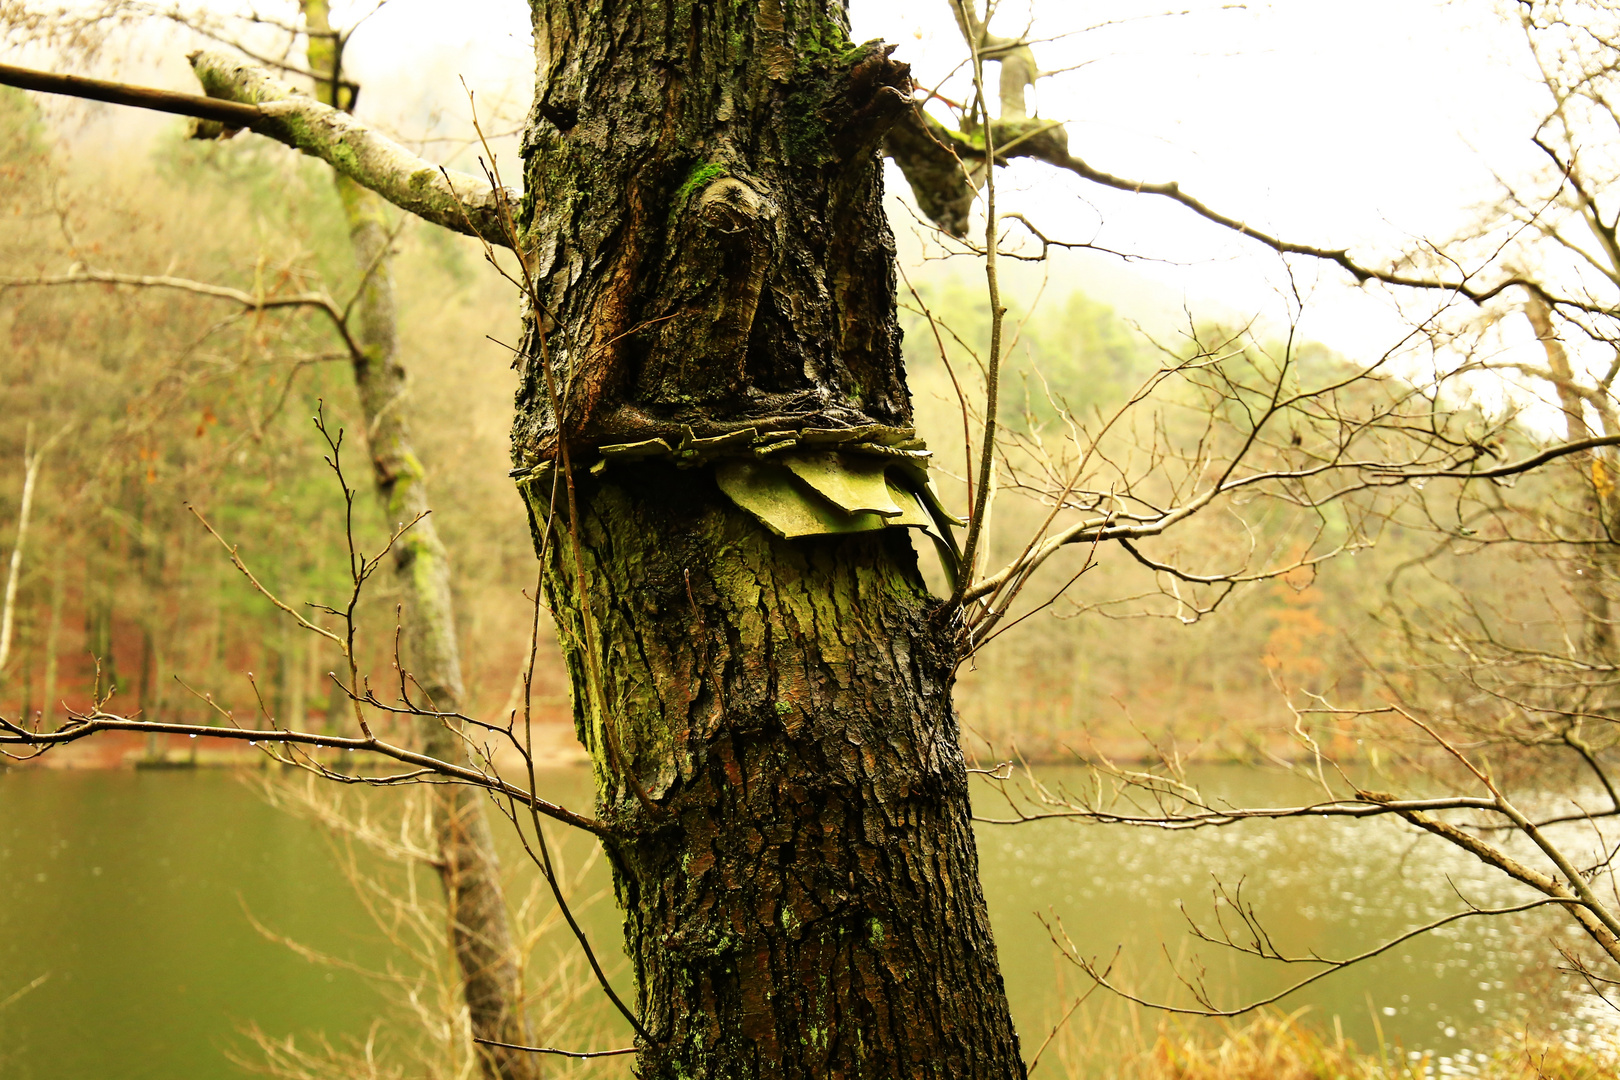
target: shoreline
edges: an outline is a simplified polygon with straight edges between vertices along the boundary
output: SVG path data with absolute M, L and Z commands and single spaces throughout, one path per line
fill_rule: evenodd
M 79 742 L 70 743 L 26 761 L 0 761 L 0 773 L 13 770 L 82 771 L 226 769 L 268 768 L 274 763 L 263 750 L 245 747 L 240 741 L 176 735 L 149 736 L 136 732 L 106 732 Z M 1087 739 L 1083 750 L 1071 745 L 1047 746 L 1032 752 L 1010 747 L 997 754 L 986 750 L 981 738 L 976 752 L 962 748 L 970 770 L 983 772 L 1011 766 L 1014 775 L 1026 767 L 1117 765 L 1141 768 L 1164 760 L 1139 738 Z M 1243 743 L 1197 747 L 1176 753 L 1180 765 L 1230 765 L 1291 770 L 1311 759 L 1296 746 L 1276 747 Z M 571 723 L 552 722 L 534 725 L 534 756 L 537 769 L 582 768 L 590 766 L 590 755 L 577 741 Z M 522 759 L 514 750 L 497 751 L 496 768 L 522 770 Z M 1347 765 L 1366 764 L 1366 754 L 1335 756 L 1336 762 Z

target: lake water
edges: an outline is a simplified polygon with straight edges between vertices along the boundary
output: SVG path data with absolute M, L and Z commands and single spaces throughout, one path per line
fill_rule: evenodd
M 226 1052 L 251 1053 L 242 1031 L 250 1023 L 269 1033 L 361 1037 L 386 1007 L 377 989 L 353 971 L 312 962 L 255 930 L 249 917 L 313 949 L 377 968 L 400 962 L 345 880 L 325 830 L 267 805 L 260 791 L 225 772 L 14 772 L 0 774 L 0 1000 L 41 975 L 48 981 L 0 1010 L 0 1075 L 12 1080 L 158 1077 L 181 1080 L 234 1074 Z M 1452 850 L 1386 825 L 1334 822 L 1248 825 L 1174 834 L 1053 822 L 979 828 L 983 876 L 1016 1018 L 1027 1049 L 1040 1044 L 1057 1012 L 1085 985 L 1078 972 L 1058 959 L 1042 917 L 1057 919 L 1082 952 L 1107 958 L 1120 948 L 1120 979 L 1157 998 L 1177 990 L 1165 956 L 1195 959 L 1178 902 L 1196 917 L 1209 913 L 1211 880 L 1240 881 L 1282 950 L 1345 956 L 1461 904 L 1452 888 L 1485 905 L 1523 898 Z M 1546 918 L 1458 923 L 1283 1000 L 1289 1011 L 1304 1006 L 1367 1048 L 1382 1040 L 1451 1056 L 1532 1015 L 1547 1026 L 1584 1022 L 1556 1015 L 1522 975 L 1550 956 Z M 1222 1004 L 1252 998 L 1299 977 L 1203 944 L 1204 981 Z M 1290 776 L 1233 767 L 1208 774 L 1235 799 L 1270 803 L 1299 792 Z M 552 798 L 588 806 L 589 777 L 581 770 L 543 775 L 540 785 Z M 617 956 L 615 914 L 601 902 L 584 913 L 604 955 Z M 584 891 L 605 885 L 606 869 L 597 864 Z M 995 799 L 980 789 L 981 809 L 996 813 Z M 580 837 L 567 854 L 577 861 L 587 853 Z M 514 849 L 507 861 L 522 875 L 521 854 Z

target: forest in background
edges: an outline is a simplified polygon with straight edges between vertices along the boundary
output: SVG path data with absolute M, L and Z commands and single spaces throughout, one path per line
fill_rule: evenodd
M 273 713 L 294 722 L 332 710 L 337 650 L 298 630 L 236 572 L 227 553 L 187 509 L 194 505 L 269 586 L 296 601 L 338 604 L 349 588 L 343 501 L 310 418 L 322 407 L 332 428 L 352 429 L 359 414 L 347 355 L 328 322 L 297 308 L 244 315 L 228 303 L 177 289 L 83 285 L 6 290 L 0 305 L 6 341 L 0 439 L 18 471 L 6 486 L 3 515 L 15 531 L 26 442 L 67 430 L 43 463 L 18 594 L 16 644 L 0 697 L 11 716 L 85 707 L 95 690 L 96 660 L 122 706 L 150 718 L 200 715 L 208 709 L 188 688 L 252 710 L 251 670 Z M 273 294 L 325 291 L 341 305 L 356 287 L 340 208 L 322 167 L 249 139 L 213 145 L 183 139 L 180 124 L 149 160 L 93 160 L 65 165 L 24 95 L 7 89 L 0 105 L 4 259 L 10 275 L 48 275 L 79 266 L 181 278 Z M 418 380 L 406 402 L 437 485 L 436 515 L 455 556 L 472 706 L 496 710 L 511 696 L 527 646 L 532 557 L 524 512 L 506 477 L 506 419 L 514 378 L 489 329 L 513 324 L 511 299 L 470 246 L 429 228 L 408 228 L 398 236 L 403 333 Z M 380 585 L 365 597 L 366 671 L 388 669 L 395 602 Z M 358 545 L 373 553 L 387 538 L 373 499 L 362 493 L 354 520 Z M 553 653 L 536 704 L 559 722 L 568 715 L 561 674 Z M 364 433 L 350 429 L 343 449 L 352 484 L 365 476 Z
M 203 515 L 277 594 L 332 605 L 348 588 L 343 502 L 309 418 L 321 407 L 333 427 L 351 428 L 358 411 L 346 356 L 325 320 L 300 307 L 249 313 L 192 292 L 158 287 L 80 284 L 0 290 L 0 324 L 9 347 L 0 363 L 0 538 L 9 555 L 18 519 L 25 451 L 61 432 L 43 463 L 17 588 L 15 643 L 0 679 L 0 711 L 45 720 L 90 705 L 98 677 L 122 708 L 150 719 L 198 719 L 210 711 L 203 694 L 241 712 L 259 707 L 296 726 L 345 704 L 327 673 L 339 660 L 251 588 L 188 507 Z M 1422 495 L 1407 491 L 1306 513 L 1272 500 L 1252 522 L 1207 516 L 1176 532 L 1174 553 L 1219 564 L 1247 546 L 1274 563 L 1348 547 L 1342 556 L 1222 595 L 1218 609 L 1112 549 L 1100 553 L 1073 590 L 964 672 L 959 701 L 969 752 L 983 757 L 1200 752 L 1205 759 L 1268 759 L 1297 753 L 1288 696 L 1314 692 L 1351 706 L 1426 677 L 1425 626 L 1442 620 L 1451 592 L 1541 602 L 1543 631 L 1558 634 L 1556 612 L 1569 610 L 1567 569 L 1534 549 L 1467 544 L 1422 528 Z M 340 210 L 323 167 L 255 139 L 203 144 L 184 139 L 180 122 L 146 160 L 63 152 L 24 94 L 0 90 L 0 271 L 12 277 L 60 275 L 73 267 L 190 279 L 273 296 L 325 291 L 341 306 L 356 288 Z M 404 400 L 435 491 L 437 524 L 452 554 L 471 713 L 502 713 L 514 706 L 527 645 L 533 558 L 524 508 L 506 476 L 509 399 L 516 382 L 500 327 L 516 335 L 511 288 L 486 267 L 477 244 L 415 222 L 400 226 L 396 272 L 411 394 Z M 1198 324 L 1141 331 L 1064 279 L 1023 277 L 1013 305 L 1015 369 L 1000 417 L 1017 435 L 1003 458 L 1008 492 L 1066 420 L 1108 417 L 1165 363 L 1212 335 L 1268 364 L 1277 330 Z M 960 511 L 960 414 L 951 381 L 975 377 L 965 341 L 981 340 L 989 318 L 981 288 L 948 263 L 927 263 L 913 274 L 903 316 L 917 410 L 947 502 Z M 364 599 L 365 670 L 387 685 L 396 601 L 380 583 Z M 566 679 L 552 635 L 540 634 L 536 713 L 560 725 L 569 721 Z M 1002 498 L 996 506 L 991 561 L 1003 561 L 1044 511 L 1035 499 Z M 1290 354 L 1298 378 L 1350 369 L 1351 361 L 1307 343 Z M 375 551 L 388 535 L 370 497 L 360 495 L 354 529 L 361 548 Z M 1152 424 L 1196 421 L 1196 402 L 1172 396 Z M 944 364 L 923 310 L 951 314 Z M 1330 749 L 1354 758 L 1358 745 L 1345 734 Z M 1072 576 L 1088 554 L 1065 552 Z M 1569 480 L 1527 479 L 1521 491 Z

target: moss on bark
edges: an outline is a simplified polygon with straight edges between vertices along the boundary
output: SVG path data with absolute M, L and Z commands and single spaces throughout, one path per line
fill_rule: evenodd
M 580 520 L 550 506 L 552 483 L 528 482 L 548 592 L 574 683 L 577 727 L 596 764 L 601 815 L 616 831 L 609 850 L 645 1027 L 638 1065 L 642 1077 L 1005 1078 L 1023 1075 L 985 912 L 949 687 L 955 659 L 948 621 L 925 591 L 904 529 L 783 540 L 720 491 L 710 466 L 685 469 L 652 457 L 574 476 Z M 525 229 L 543 318 L 528 321 L 513 441 L 519 467 L 555 460 L 565 439 L 577 464 L 601 445 L 739 431 L 909 426 L 912 409 L 900 357 L 892 241 L 882 210 L 878 143 L 909 102 L 909 72 L 878 43 L 850 47 L 844 6 L 822 0 L 706 5 L 649 0 L 606 6 L 532 0 L 541 79 L 526 139 Z M 548 382 L 562 387 L 562 407 L 553 409 Z
M 580 543 L 589 595 L 579 595 L 570 539 L 564 534 L 547 578 L 548 596 L 562 623 L 578 702 L 591 702 L 581 613 L 588 602 L 600 629 L 607 715 L 581 709 L 581 735 L 598 764 L 602 812 L 622 838 L 609 849 L 643 1016 L 656 1041 L 639 1058 L 643 1077 L 1013 1077 L 1022 1073 L 984 910 L 968 810 L 967 778 L 950 701 L 951 639 L 924 587 L 903 530 L 789 541 L 771 534 L 719 492 L 708 469 L 681 470 L 658 462 L 581 483 Z M 647 809 L 607 762 L 602 727 L 615 724 L 626 766 L 654 803 Z

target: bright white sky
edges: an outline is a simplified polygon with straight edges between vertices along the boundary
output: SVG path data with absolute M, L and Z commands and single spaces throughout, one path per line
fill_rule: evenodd
M 1043 69 L 1077 68 L 1043 81 L 1034 100 L 1039 116 L 1066 121 L 1072 151 L 1107 172 L 1150 181 L 1172 180 L 1219 209 L 1300 242 L 1351 248 L 1371 260 L 1462 229 L 1497 190 L 1492 174 L 1519 177 L 1542 164 L 1529 141 L 1545 101 L 1518 30 L 1492 0 L 1279 0 L 1265 5 L 1172 4 L 1189 12 L 1166 16 L 1163 1 L 1005 0 L 992 28 L 1006 34 L 1032 24 Z M 1161 200 L 1104 191 L 1038 163 L 1022 162 L 1003 173 L 1004 208 L 1027 211 L 1051 236 L 1086 241 L 1183 265 L 1082 258 L 1064 264 L 1081 287 L 1145 321 L 1186 303 L 1199 312 L 1247 317 L 1263 310 L 1280 323 L 1287 276 L 1278 258 Z M 458 73 L 488 101 L 504 94 L 522 115 L 531 67 L 525 8 L 518 0 L 469 0 L 460 39 L 445 37 L 432 0 L 393 0 L 355 42 L 352 57 L 373 105 L 417 101 L 408 114 L 423 117 L 427 100 L 449 104 L 444 130 L 461 128 Z M 922 84 L 934 85 L 959 63 L 963 50 L 946 0 L 851 0 L 855 38 L 894 41 Z M 1353 356 L 1378 356 L 1400 339 L 1407 325 L 1383 296 L 1350 288 L 1338 273 L 1303 267 L 1307 286 L 1315 286 L 1302 331 Z M 965 98 L 965 74 L 945 94 Z M 1516 328 L 1520 346 L 1535 348 L 1526 328 Z M 422 126 L 400 117 L 394 120 L 407 130 Z M 905 190 L 891 169 L 891 187 Z
M 1083 66 L 1043 82 L 1038 99 L 1040 116 L 1066 122 L 1072 152 L 1106 172 L 1151 182 L 1172 180 L 1217 209 L 1294 241 L 1326 247 L 1348 246 L 1369 261 L 1410 248 L 1417 237 L 1445 238 L 1471 221 L 1473 208 L 1497 192 L 1492 173 L 1518 176 L 1542 164 L 1530 141 L 1543 100 L 1517 29 L 1496 15 L 1490 0 L 1283 0 L 1241 8 L 1204 5 L 1193 14 L 1153 18 L 1165 5 L 1126 0 L 1109 4 L 1035 3 L 1035 36 L 1075 35 L 1041 46 L 1036 56 L 1044 70 Z M 1170 300 L 1244 315 L 1264 309 L 1282 315 L 1274 294 L 1287 282 L 1280 259 L 1161 200 L 1108 191 L 1027 161 L 1006 172 L 1004 186 L 1017 189 L 1008 209 L 1025 209 L 1049 234 L 1176 261 L 1183 267 L 1135 263 L 1129 272 L 1165 285 Z M 1389 348 L 1405 326 L 1384 301 L 1349 288 L 1329 269 L 1306 312 L 1304 331 L 1356 356 L 1374 356 Z M 858 4 L 857 34 L 900 42 L 921 81 L 930 85 L 956 63 L 962 47 L 944 1 L 922 5 Z M 992 29 L 1015 33 L 1029 18 L 1029 4 L 1009 0 Z M 1115 24 L 1086 30 L 1104 16 Z M 1310 283 L 1313 270 L 1295 261 Z
M 1043 81 L 1034 102 L 1041 117 L 1066 121 L 1072 151 L 1105 171 L 1147 181 L 1173 180 L 1218 209 L 1295 240 L 1327 247 L 1348 246 L 1370 261 L 1463 228 L 1497 189 L 1491 173 L 1520 177 L 1541 164 L 1529 141 L 1544 102 L 1518 31 L 1491 0 L 1288 0 L 1246 5 L 1201 4 L 1173 16 L 1151 0 L 1034 0 L 1033 36 L 1057 38 L 1036 48 L 1042 69 L 1077 69 Z M 1185 302 L 1197 313 L 1283 318 L 1285 273 L 1279 259 L 1161 200 L 1102 190 L 1042 165 L 1023 161 L 1002 174 L 1003 207 L 1026 212 L 1054 237 L 1087 241 L 1180 264 L 1080 258 L 1062 264 L 1077 285 L 1135 317 L 1154 322 Z M 484 117 L 500 109 L 514 124 L 527 107 L 533 68 L 525 5 L 519 0 L 459 0 L 456 21 L 444 20 L 440 0 L 393 0 L 354 38 L 347 62 L 365 88 L 358 112 L 408 137 L 465 134 L 467 109 L 458 76 L 476 91 Z M 895 41 L 921 83 L 933 85 L 958 63 L 963 49 L 945 0 L 851 0 L 855 37 Z M 1355 357 L 1377 356 L 1399 339 L 1405 325 L 1384 297 L 1349 288 L 1338 273 L 1302 267 L 1311 296 L 1302 332 Z M 1029 22 L 1032 0 L 1006 0 L 992 28 L 1010 34 Z M 171 53 L 157 76 L 164 85 L 189 88 L 183 60 Z M 427 154 L 449 154 L 453 145 L 428 143 Z M 966 96 L 960 74 L 946 96 Z M 139 127 L 125 113 L 118 120 L 125 133 Z M 1526 328 L 1517 343 L 1534 347 Z

